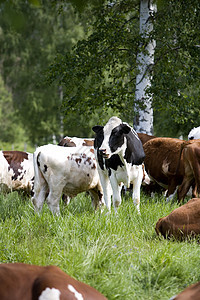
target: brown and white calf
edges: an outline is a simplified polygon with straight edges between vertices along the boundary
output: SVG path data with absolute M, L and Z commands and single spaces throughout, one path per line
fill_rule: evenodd
M 87 191 L 91 194 L 93 201 L 93 206 L 96 208 L 103 200 L 103 194 L 101 185 L 99 179 L 96 162 L 94 154 L 94 149 L 91 147 L 62 147 L 49 144 L 37 148 L 33 155 L 34 157 L 34 169 L 35 173 L 34 184 L 34 194 L 32 199 L 36 210 L 41 211 L 45 198 L 51 211 L 56 214 L 59 214 L 59 202 L 62 195 L 63 194 L 73 197 L 80 193 Z
M 24 191 L 31 194 L 33 187 L 34 170 L 33 165 L 33 154 L 31 153 L 19 151 L 0 151 L 0 188 L 1 190 L 12 191 Z
M 193 198 L 183 205 L 174 210 L 167 216 L 160 218 L 156 224 L 155 230 L 158 235 L 160 234 L 164 236 L 165 238 L 168 237 L 173 237 L 180 240 L 187 237 L 195 236 L 200 234 L 200 198 Z
M 94 288 L 82 282 L 78 281 L 67 274 L 60 269 L 56 266 L 42 266 L 32 265 L 21 263 L 4 263 L 0 265 L 0 299 L 3 300 L 73 300 L 104 300 L 108 299 L 99 292 Z

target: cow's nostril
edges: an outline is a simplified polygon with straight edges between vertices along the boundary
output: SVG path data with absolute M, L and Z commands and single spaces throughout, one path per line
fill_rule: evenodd
M 106 149 L 99 149 L 99 151 L 103 154 L 105 154 L 106 153 Z

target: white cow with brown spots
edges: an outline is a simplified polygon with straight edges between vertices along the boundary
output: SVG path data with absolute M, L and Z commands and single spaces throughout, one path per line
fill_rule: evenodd
M 59 214 L 59 202 L 62 195 L 63 194 L 73 197 L 80 193 L 87 191 L 91 194 L 93 201 L 93 205 L 95 208 L 102 203 L 103 194 L 100 182 L 93 148 L 91 147 L 62 147 L 50 144 L 38 147 L 34 153 L 34 169 L 35 173 L 34 186 L 34 195 L 32 199 L 36 210 L 41 211 L 45 198 L 51 211 L 56 214 Z
M 33 154 L 31 153 L 19 151 L 0 151 L 0 190 L 3 191 L 24 191 L 28 193 L 28 194 L 32 192 L 33 186 L 34 173 L 33 162 Z

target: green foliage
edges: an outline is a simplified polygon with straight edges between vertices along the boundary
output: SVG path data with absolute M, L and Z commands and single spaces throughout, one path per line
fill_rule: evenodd
M 12 95 L 6 87 L 3 80 L 1 76 L 0 77 L 0 129 L 1 127 L 0 136 L 0 142 L 7 142 L 12 141 L 13 143 L 17 141 L 21 129 L 21 125 L 18 119 L 17 118 L 17 114 L 13 106 L 12 97 Z
M 105 112 L 110 108 L 119 113 L 123 109 L 126 120 L 131 116 L 133 118 L 132 110 L 130 114 L 130 109 L 133 105 L 134 100 L 135 74 L 136 54 L 137 56 L 139 38 L 138 29 L 139 8 L 137 0 L 136 4 L 131 1 L 116 1 L 111 5 L 109 1 L 105 1 L 101 8 L 94 8 L 93 12 L 86 10 L 85 13 L 96 17 L 90 18 L 91 23 L 88 27 L 88 33 L 87 38 L 78 42 L 71 52 L 67 52 L 63 55 L 57 56 L 54 62 L 49 69 L 48 78 L 50 83 L 55 80 L 64 87 L 65 96 L 64 101 L 65 114 L 69 115 L 75 111 L 77 113 L 81 115 L 89 116 L 97 110 Z
M 140 298 L 145 300 L 168 299 L 179 292 L 192 283 L 199 281 L 199 259 L 200 251 L 198 243 L 194 240 L 192 241 L 178 242 L 157 237 L 154 229 L 156 223 L 159 218 L 166 215 L 178 206 L 176 203 L 166 203 L 162 197 L 157 194 L 154 199 L 141 195 L 141 215 L 138 215 L 131 199 L 127 197 L 119 208 L 117 216 L 113 210 L 110 214 L 94 212 L 91 205 L 91 199 L 82 194 L 73 199 L 67 207 L 61 202 L 61 217 L 53 217 L 45 203 L 41 214 L 35 214 L 29 198 L 24 198 L 15 192 L 7 195 L 0 194 L 0 262 L 22 262 L 43 265 L 55 264 L 75 278 L 91 285 L 107 296 L 109 300 L 120 299 L 132 300 Z
M 13 104 L 17 114 L 18 119 L 22 122 L 26 135 L 33 144 L 45 143 L 51 141 L 53 135 L 60 136 L 63 134 L 62 129 L 60 108 L 62 100 L 60 92 L 60 88 L 56 85 L 49 86 L 44 83 L 43 74 L 50 63 L 56 55 L 70 49 L 75 42 L 83 36 L 83 26 L 79 24 L 77 17 L 74 13 L 72 8 L 69 4 L 65 5 L 65 9 L 60 15 L 56 7 L 46 0 L 42 1 L 40 6 L 38 1 L 22 1 L 14 0 L 11 2 L 6 0 L 0 4 L 0 42 L 2 46 L 0 52 L 1 73 L 7 86 L 9 86 L 12 94 Z M 22 24 L 18 26 L 18 16 L 22 17 Z
M 200 25 L 200 17 L 198 12 L 200 8 L 200 1 L 168 1 L 167 5 L 158 6 L 158 12 L 155 19 L 153 36 L 157 42 L 155 56 L 155 63 L 153 69 L 153 76 L 152 85 L 150 91 L 154 94 L 153 107 L 159 111 L 165 111 L 174 118 L 175 123 L 185 124 L 186 130 L 190 129 L 194 126 L 198 126 L 200 121 L 199 99 L 200 91 L 198 83 L 200 79 L 200 50 L 198 29 Z
M 112 2 L 103 0 L 100 7 L 85 8 L 83 14 L 96 16 L 89 19 L 88 33 L 87 38 L 78 42 L 71 52 L 67 52 L 55 59 L 49 70 L 48 77 L 50 82 L 56 81 L 63 86 L 65 91 L 64 106 L 65 114 L 69 115 L 75 111 L 80 114 L 89 115 L 98 109 L 105 111 L 110 107 L 120 114 L 122 118 L 129 121 L 133 119 L 135 113 L 133 110 L 135 98 L 135 79 L 137 72 L 137 62 L 136 58 L 138 53 L 145 50 L 148 40 L 143 40 L 139 33 L 139 1 L 119 0 Z M 199 0 L 181 1 L 176 0 L 165 3 L 165 1 L 158 1 L 158 11 L 152 17 L 154 28 L 149 39 L 156 39 L 155 63 L 146 70 L 152 74 L 152 86 L 147 92 L 153 93 L 153 106 L 155 113 L 155 123 L 157 135 L 163 135 L 167 132 L 165 123 L 163 124 L 161 116 L 170 116 L 167 126 L 173 136 L 182 134 L 186 136 L 189 130 L 194 126 L 199 125 L 199 84 L 199 65 L 200 57 L 199 32 L 200 16 L 198 12 L 200 4 Z

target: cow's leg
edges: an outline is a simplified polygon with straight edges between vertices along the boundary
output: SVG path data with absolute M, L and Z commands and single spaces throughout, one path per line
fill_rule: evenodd
M 34 186 L 34 193 L 32 199 L 31 199 L 34 206 L 36 212 L 38 212 L 42 210 L 43 204 L 45 200 L 46 196 L 48 192 L 48 185 L 46 181 L 42 175 L 43 174 L 39 173 L 39 177 L 37 177 L 37 182 L 35 177 Z
M 102 205 L 104 205 L 103 192 L 100 185 L 99 187 L 97 186 L 96 188 L 89 190 L 90 196 L 91 194 L 92 201 L 92 205 L 95 210 L 99 207 L 100 207 L 101 209 Z
M 116 212 L 117 212 L 117 208 L 121 203 L 121 193 L 122 185 L 119 185 L 113 172 L 110 177 L 110 181 L 113 193 L 113 204 L 115 211 Z
M 177 194 L 178 186 L 180 183 L 178 184 L 177 180 L 175 176 L 170 177 L 172 176 L 168 177 L 168 187 L 166 195 L 166 201 L 168 202 L 174 199 Z
M 60 214 L 60 211 L 59 204 L 62 194 L 63 189 L 56 189 L 56 190 L 52 188 L 50 188 L 49 193 L 47 199 L 47 203 L 49 207 L 49 208 L 53 214 L 58 215 Z
M 192 184 L 193 180 L 193 179 L 191 176 L 190 178 L 186 177 L 187 178 L 184 178 L 182 183 L 179 187 L 177 193 L 178 198 L 178 202 L 182 201 L 180 200 L 184 200 L 184 199 Z
M 99 169 L 99 173 L 100 181 L 102 186 L 103 192 L 103 197 L 105 204 L 109 211 L 111 210 L 111 199 L 112 191 L 109 178 L 108 175 L 103 172 Z
M 134 205 L 135 205 L 138 212 L 140 215 L 140 190 L 142 182 L 142 178 L 143 177 L 139 176 L 138 177 L 134 179 L 133 184 L 133 190 L 132 197 Z

